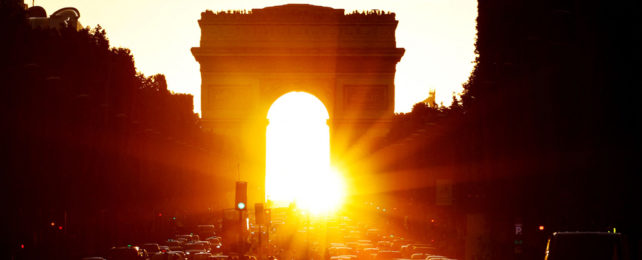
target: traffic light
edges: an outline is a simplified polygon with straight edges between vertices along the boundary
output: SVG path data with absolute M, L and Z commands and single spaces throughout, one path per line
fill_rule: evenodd
M 235 208 L 238 210 L 246 210 L 247 204 L 247 182 L 236 181 L 236 191 Z

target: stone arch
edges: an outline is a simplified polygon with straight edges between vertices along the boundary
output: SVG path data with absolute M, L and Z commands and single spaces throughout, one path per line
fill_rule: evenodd
M 322 88 L 310 86 L 302 86 L 290 84 L 284 84 L 276 88 L 269 89 L 269 93 L 266 93 L 261 99 L 264 104 L 265 109 L 262 109 L 266 118 L 271 107 L 277 100 L 283 96 L 293 92 L 304 92 L 313 96 L 319 100 L 324 106 L 330 118 L 332 118 L 333 107 L 332 96 L 332 92 L 330 89 L 330 87 Z
M 403 55 L 404 49 L 396 47 L 395 32 L 398 23 L 394 13 L 372 12 L 345 14 L 344 10 L 305 4 L 290 4 L 242 12 L 203 12 L 199 21 L 201 32 L 200 47 L 191 48 L 193 55 L 200 64 L 202 81 L 201 92 L 202 125 L 219 136 L 227 137 L 239 152 L 239 164 L 244 164 L 248 183 L 248 197 L 251 203 L 264 201 L 265 163 L 265 133 L 267 125 L 267 114 L 272 103 L 282 95 L 294 91 L 302 91 L 314 95 L 324 104 L 329 114 L 331 161 L 336 165 L 350 165 L 345 152 L 357 145 L 367 145 L 370 140 L 384 135 L 388 130 L 389 123 L 394 113 L 394 79 L 397 63 Z

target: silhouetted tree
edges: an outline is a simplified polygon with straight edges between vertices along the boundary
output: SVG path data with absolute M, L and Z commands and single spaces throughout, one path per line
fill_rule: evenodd
M 173 223 L 169 218 L 181 212 L 197 212 L 220 206 L 220 179 L 223 174 L 217 172 L 216 162 L 224 159 L 215 144 L 215 138 L 201 130 L 198 117 L 193 111 L 193 96 L 186 94 L 174 94 L 169 91 L 163 74 L 147 77 L 137 72 L 131 51 L 124 48 L 111 48 L 105 30 L 101 27 L 77 31 L 71 28 L 58 30 L 30 29 L 21 6 L 9 11 L 3 3 L 1 12 L 2 57 L 0 64 L 2 92 L 0 99 L 2 154 L 9 155 L 0 159 L 0 170 L 3 174 L 3 190 L 12 195 L 2 212 L 7 213 L 7 221 L 2 221 L 3 245 L 13 245 L 0 251 L 9 257 L 30 258 L 46 257 L 61 258 L 75 258 L 87 254 L 95 254 L 119 242 L 150 240 L 169 236 Z M 24 243 L 30 256 L 17 255 L 16 243 Z M 66 224 L 61 232 L 48 224 L 52 222 Z M 157 217 L 159 212 L 166 213 L 164 218 Z

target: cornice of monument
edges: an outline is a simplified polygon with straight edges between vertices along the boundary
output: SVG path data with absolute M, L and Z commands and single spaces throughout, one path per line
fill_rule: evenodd
M 260 9 L 214 12 L 210 10 L 201 13 L 200 25 L 230 24 L 320 24 L 398 24 L 394 13 L 375 10 L 356 12 L 345 14 L 345 10 L 306 4 L 288 4 L 284 5 L 268 7 Z
M 324 56 L 361 57 L 365 56 L 376 57 L 397 57 L 399 60 L 405 52 L 405 48 L 221 48 L 193 47 L 191 50 L 194 56 L 197 57 L 226 56 L 254 56 L 278 56 L 282 57 L 287 56 Z

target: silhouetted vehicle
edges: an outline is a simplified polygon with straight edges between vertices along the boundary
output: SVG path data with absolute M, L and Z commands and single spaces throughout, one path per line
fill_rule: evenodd
M 186 251 L 191 250 L 201 250 L 209 252 L 211 250 L 211 246 L 209 242 L 207 241 L 196 241 L 192 242 L 186 243 L 183 245 L 183 247 Z
M 405 244 L 400 247 L 400 251 L 403 257 L 409 257 L 410 255 L 410 250 L 411 244 Z
M 167 251 L 169 252 L 164 252 L 158 253 L 152 256 L 151 259 L 152 260 L 185 260 L 185 256 L 182 252 L 178 251 Z
M 148 254 L 152 255 L 157 253 L 161 251 L 160 247 L 158 243 L 146 243 L 144 244 L 139 246 L 139 248 L 146 250 Z
M 627 253 L 624 246 L 622 235 L 618 233 L 596 232 L 555 232 L 549 239 L 546 248 L 545 260 L 571 260 L 575 259 L 590 260 L 623 260 L 628 259 Z
M 425 244 L 409 244 L 401 246 L 400 250 L 402 254 L 403 257 L 409 258 L 412 254 L 419 253 L 428 253 L 432 254 L 434 250 L 434 248 L 429 245 Z
M 390 241 L 378 241 L 377 243 L 377 247 L 382 250 L 388 250 L 392 249 L 392 242 Z
M 372 248 L 376 247 L 369 241 L 371 240 L 359 240 L 356 245 L 353 246 L 353 249 L 355 249 L 357 253 L 361 254 L 366 248 Z
M 419 246 L 412 246 L 410 250 L 410 253 L 413 254 L 417 253 L 428 254 L 433 254 L 435 250 L 435 248 L 433 247 L 421 245 Z
M 183 260 L 186 259 L 186 256 L 185 252 L 181 251 L 170 251 L 167 253 L 179 256 L 179 259 Z
M 353 249 L 349 247 L 343 246 L 344 247 L 339 246 L 341 247 L 331 247 L 328 249 L 328 253 L 330 257 L 335 256 L 346 255 L 350 255 L 354 253 Z
M 402 256 L 400 251 L 393 251 L 387 250 L 383 250 L 378 252 L 376 257 L 374 258 L 377 260 L 387 260 L 401 258 Z
M 333 256 L 329 259 L 334 260 L 353 260 L 358 258 L 358 256 L 356 255 L 341 255 L 337 256 Z
M 107 259 L 110 260 L 138 260 L 145 259 L 146 257 L 145 251 L 136 246 L 128 246 L 124 247 L 112 247 L 108 253 Z
M 430 255 L 426 256 L 425 260 L 453 260 L 455 259 L 448 258 L 444 256 L 436 255 Z
M 198 225 L 197 228 L 197 233 L 202 237 L 211 237 L 216 235 L 216 227 L 213 225 Z
M 173 251 L 182 251 L 183 249 L 182 245 L 183 245 L 184 242 L 179 240 L 172 239 L 168 239 L 164 244 L 169 247 L 170 250 Z
M 195 256 L 205 254 L 211 255 L 210 253 L 203 249 L 189 249 L 185 250 L 185 255 L 186 259 L 193 260 Z M 201 257 L 198 258 L 202 258 L 202 255 Z
M 366 237 L 371 240 L 378 240 L 380 237 L 380 231 L 378 229 L 374 228 L 371 228 L 366 231 Z
M 209 260 L 210 256 L 213 256 L 210 253 L 202 251 L 203 252 L 195 252 L 188 255 L 187 254 L 187 259 L 192 260 Z
M 199 235 L 189 234 L 186 234 L 182 235 L 176 235 L 176 240 L 182 241 L 184 242 L 188 242 L 199 241 L 200 239 Z
M 205 241 L 208 241 L 213 244 L 216 243 L 221 243 L 222 241 L 222 237 L 218 236 L 210 236 L 205 239 Z
M 214 252 L 222 252 L 222 238 L 217 236 L 207 237 L 206 241 L 210 243 L 211 250 L 209 251 Z

